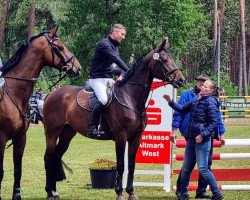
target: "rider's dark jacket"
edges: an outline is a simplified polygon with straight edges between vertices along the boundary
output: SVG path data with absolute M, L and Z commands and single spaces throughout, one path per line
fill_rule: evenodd
M 170 102 L 169 105 L 176 110 L 180 112 L 185 113 L 190 112 L 190 116 L 187 128 L 187 138 L 194 138 L 200 134 L 204 139 L 211 137 L 212 137 L 212 134 L 218 134 L 218 117 L 219 105 L 220 105 L 217 98 L 211 95 L 208 95 L 202 96 L 199 95 L 184 105 L 180 105 L 174 102 Z
M 97 43 L 95 53 L 92 62 L 90 70 L 90 77 L 91 79 L 100 78 L 111 78 L 111 65 L 112 63 L 116 63 L 121 70 L 125 72 L 128 70 L 128 67 L 120 57 L 119 55 L 119 51 L 118 47 L 120 43 L 114 40 L 109 36 L 108 37 L 103 39 L 99 42 Z

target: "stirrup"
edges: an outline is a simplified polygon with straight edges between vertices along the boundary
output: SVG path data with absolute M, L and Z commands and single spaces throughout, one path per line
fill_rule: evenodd
M 99 137 L 104 134 L 105 134 L 105 132 L 97 129 L 95 128 L 93 129 L 88 129 L 87 132 L 87 137 L 92 138 Z

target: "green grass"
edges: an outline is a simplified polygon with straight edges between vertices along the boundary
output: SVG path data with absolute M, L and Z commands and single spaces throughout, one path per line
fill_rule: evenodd
M 67 180 L 57 183 L 57 189 L 60 194 L 61 199 L 70 200 L 70 199 L 93 200 L 109 200 L 117 198 L 114 190 L 100 190 L 92 189 L 88 167 L 89 163 L 98 158 L 101 158 L 115 160 L 114 142 L 110 141 L 100 141 L 87 139 L 78 134 L 72 141 L 68 150 L 64 156 L 63 159 L 68 166 L 73 170 L 73 175 L 66 171 Z M 23 159 L 23 173 L 21 185 L 22 191 L 22 196 L 24 200 L 37 200 L 46 198 L 46 194 L 44 189 L 45 185 L 45 174 L 43 157 L 45 149 L 45 140 L 43 127 L 39 125 L 31 125 L 27 134 L 27 143 Z M 13 183 L 13 171 L 12 148 L 8 148 L 5 152 L 4 166 L 5 172 L 2 184 L 2 199 L 11 199 Z M 157 200 L 176 199 L 174 191 L 167 193 L 160 187 L 135 187 L 135 192 L 141 200 Z M 250 138 L 250 125 L 249 121 L 239 120 L 235 122 L 226 122 L 227 134 L 227 138 Z M 250 160 L 231 160 L 229 161 L 214 161 L 213 168 L 250 168 Z M 226 200 L 250 200 L 250 191 L 223 191 Z M 136 175 L 135 179 L 138 181 L 144 180 L 145 181 L 162 181 L 162 176 L 148 176 Z M 249 152 L 250 149 L 246 148 L 235 148 L 231 149 L 225 148 L 220 149 L 215 149 L 215 152 Z M 162 166 L 158 165 L 137 165 L 137 169 L 162 169 Z M 181 162 L 173 162 L 173 169 L 179 169 L 181 166 Z M 179 153 L 183 152 L 183 149 L 174 149 L 174 153 Z M 172 186 L 176 183 L 176 178 L 175 174 L 172 179 Z M 190 191 L 191 198 L 194 199 L 195 193 Z M 250 184 L 250 182 L 238 183 L 241 184 Z M 126 193 L 123 194 L 127 197 Z

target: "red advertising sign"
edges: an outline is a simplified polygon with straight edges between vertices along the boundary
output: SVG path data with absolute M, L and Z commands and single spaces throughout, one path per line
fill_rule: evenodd
M 148 119 L 147 121 L 147 125 L 143 134 L 142 135 L 141 141 L 136 158 L 136 163 L 144 163 L 165 164 L 170 164 L 170 131 L 172 130 L 171 126 L 172 120 L 172 110 L 167 104 L 166 100 L 162 96 L 167 93 L 173 98 L 173 88 L 171 85 L 163 86 L 167 83 L 159 82 L 153 82 L 151 89 L 151 93 L 149 96 L 148 102 L 146 103 L 147 107 L 146 112 L 147 110 L 147 115 Z
M 170 164 L 170 132 L 168 131 L 145 131 L 142 135 L 141 141 L 137 154 L 136 159 L 136 163 L 145 163 L 166 164 Z

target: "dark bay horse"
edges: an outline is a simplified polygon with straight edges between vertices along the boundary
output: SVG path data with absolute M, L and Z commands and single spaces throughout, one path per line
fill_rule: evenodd
M 151 51 L 137 61 L 131 69 L 126 74 L 123 81 L 115 83 L 113 99 L 107 107 L 104 113 L 109 130 L 109 136 L 101 138 L 102 136 L 98 139 L 112 139 L 115 141 L 117 164 L 117 174 L 115 188 L 117 195 L 117 200 L 124 200 L 122 184 L 122 176 L 124 172 L 124 155 L 126 142 L 128 141 L 128 148 L 129 162 L 128 166 L 129 170 L 126 191 L 129 195 L 129 200 L 134 200 L 138 199 L 134 192 L 133 184 L 135 164 L 135 158 L 140 141 L 141 135 L 146 125 L 147 118 L 145 104 L 149 94 L 153 78 L 157 78 L 171 83 L 175 87 L 179 87 L 183 85 L 185 80 L 182 74 L 176 66 L 168 49 L 169 44 L 166 38 L 159 47 Z M 71 86 L 67 86 L 58 89 L 51 93 L 45 101 L 44 108 L 44 123 L 46 139 L 45 165 L 46 173 L 46 191 L 48 196 L 47 200 L 59 199 L 59 195 L 56 190 L 56 182 L 66 178 L 62 166 L 61 159 L 63 155 L 69 147 L 70 142 L 77 132 L 85 136 L 90 114 L 90 110 L 81 108 L 78 103 L 77 98 L 80 91 L 83 92 L 82 87 Z M 85 101 L 88 102 L 88 96 L 86 92 Z
M 80 63 L 66 47 L 62 44 L 60 40 L 56 35 L 57 29 L 53 28 L 49 31 L 43 32 L 30 38 L 28 42 L 20 46 L 20 47 L 16 52 L 0 70 L 2 71 L 1 79 L 2 83 L 0 87 L 0 185 L 4 175 L 3 167 L 4 153 L 7 141 L 12 140 L 13 148 L 14 175 L 13 200 L 21 200 L 20 183 L 22 172 L 22 159 L 26 141 L 26 132 L 30 124 L 29 115 L 29 100 L 33 91 L 35 83 L 43 67 L 48 66 L 53 67 L 61 71 L 62 70 L 73 76 L 79 75 Z

